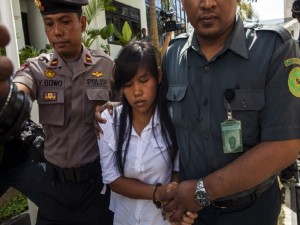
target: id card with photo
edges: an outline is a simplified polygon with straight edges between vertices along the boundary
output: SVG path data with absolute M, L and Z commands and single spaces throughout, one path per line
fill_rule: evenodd
M 243 152 L 242 134 L 241 125 L 241 121 L 235 120 L 227 120 L 222 123 L 221 124 L 222 139 L 223 145 L 223 149 L 224 153 L 234 153 Z

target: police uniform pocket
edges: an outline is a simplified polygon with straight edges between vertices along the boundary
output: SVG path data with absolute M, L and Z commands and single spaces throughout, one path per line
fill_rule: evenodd
M 86 95 L 84 105 L 83 104 L 85 114 L 86 122 L 89 123 L 93 123 L 94 119 L 94 115 L 95 109 L 97 105 L 101 105 L 109 101 L 109 90 L 105 89 L 99 89 L 91 88 L 87 88 L 86 91 Z
M 260 110 L 264 107 L 265 103 L 265 95 L 264 90 L 235 90 L 235 95 L 234 99 L 230 102 L 230 106 L 233 114 L 233 118 L 241 121 L 242 125 L 243 143 L 249 145 L 255 145 L 259 137 L 259 116 Z M 226 109 L 226 101 L 224 97 L 224 103 Z
M 184 98 L 186 94 L 187 87 L 185 86 L 172 86 L 168 88 L 167 94 L 166 98 L 170 101 L 171 105 L 171 113 L 173 124 L 184 128 L 188 127 L 188 118 L 186 109 L 187 109 L 184 104 Z
M 64 124 L 64 91 L 62 90 L 54 90 L 40 89 L 37 101 L 39 105 L 39 122 L 42 124 L 52 125 L 63 126 Z

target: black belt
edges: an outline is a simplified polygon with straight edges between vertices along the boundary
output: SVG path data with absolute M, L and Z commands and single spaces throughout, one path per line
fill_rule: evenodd
M 273 182 L 270 183 L 270 184 L 257 188 L 255 191 L 248 195 L 232 199 L 221 201 L 214 201 L 210 204 L 213 206 L 217 208 L 228 208 L 244 204 L 250 203 L 250 202 L 255 200 L 256 199 L 263 193 L 266 191 L 272 186 Z
M 61 168 L 54 165 L 48 162 L 46 162 L 46 171 L 54 181 L 67 182 L 81 182 L 101 175 L 101 170 L 100 161 L 99 159 L 94 162 L 79 168 Z

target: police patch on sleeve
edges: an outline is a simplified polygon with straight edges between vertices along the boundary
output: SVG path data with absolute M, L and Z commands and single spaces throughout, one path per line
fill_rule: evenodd
M 299 65 L 291 70 L 289 74 L 288 81 L 288 86 L 291 93 L 296 97 L 300 97 L 300 59 L 298 58 L 291 58 L 284 61 L 285 66 L 287 67 L 291 65 Z

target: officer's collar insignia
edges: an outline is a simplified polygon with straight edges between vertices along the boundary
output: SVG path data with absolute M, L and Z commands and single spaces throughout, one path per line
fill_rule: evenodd
M 58 64 L 58 59 L 56 58 L 52 60 L 50 64 L 50 66 L 57 66 Z
M 103 73 L 98 71 L 94 72 L 92 72 L 92 76 L 99 77 L 103 76 Z
M 51 69 L 46 69 L 44 73 L 47 78 L 54 78 L 56 75 L 56 73 Z
M 57 93 L 55 92 L 44 92 L 43 95 L 43 100 L 46 101 L 57 101 Z
M 287 67 L 291 65 L 299 65 L 299 66 L 295 67 L 290 71 L 288 79 L 288 86 L 291 93 L 296 97 L 300 97 L 300 63 L 300 59 L 298 58 L 291 58 L 284 61 L 285 66 Z
M 90 64 L 93 63 L 92 59 L 90 55 L 86 54 L 86 62 Z
M 35 0 L 35 4 L 41 12 L 44 11 L 44 7 L 43 3 L 39 0 Z

